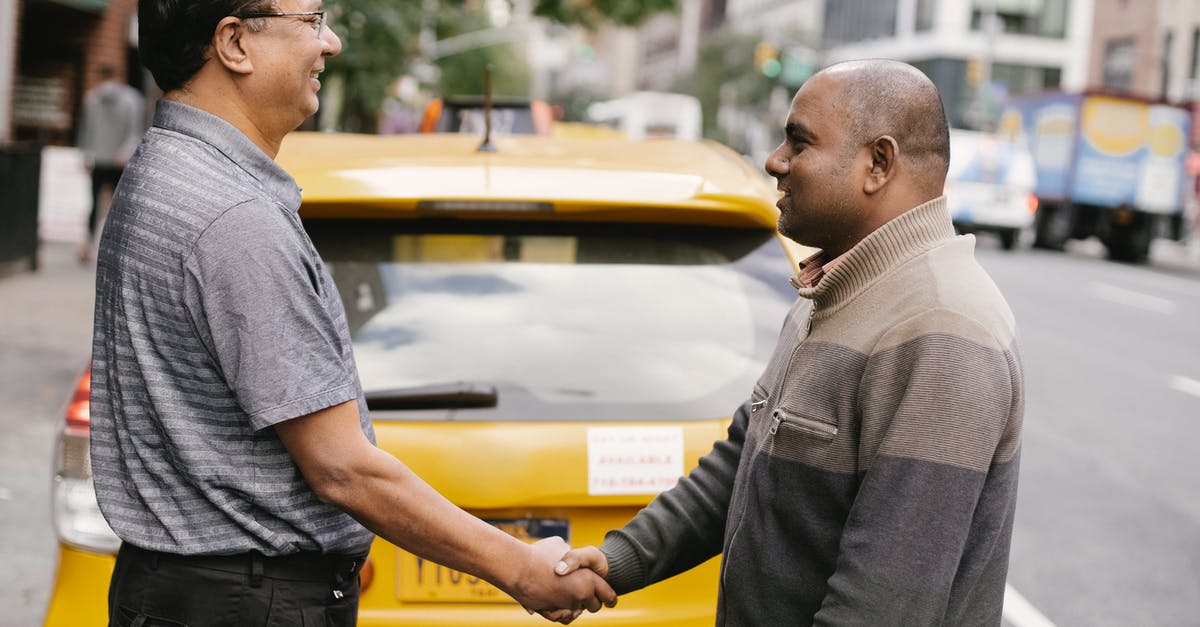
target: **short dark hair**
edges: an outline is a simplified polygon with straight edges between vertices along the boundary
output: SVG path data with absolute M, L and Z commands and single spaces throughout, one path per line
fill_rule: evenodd
M 160 88 L 168 92 L 183 87 L 205 64 L 217 23 L 226 16 L 275 11 L 275 0 L 138 0 L 138 23 L 139 53 L 142 64 L 149 70 Z
M 932 192 L 940 195 L 948 167 L 950 152 L 948 122 L 940 95 L 934 83 L 916 67 L 897 61 L 877 59 L 839 63 L 853 73 L 843 93 L 852 139 L 858 148 L 884 135 L 891 135 L 900 146 L 903 154 L 923 165 L 919 181 Z

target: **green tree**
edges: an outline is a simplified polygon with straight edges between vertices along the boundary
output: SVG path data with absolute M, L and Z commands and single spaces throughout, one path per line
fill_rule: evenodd
M 490 65 L 492 72 L 492 90 L 495 95 L 521 96 L 528 93 L 531 79 L 529 69 L 523 61 L 521 52 L 512 44 L 499 44 L 469 50 L 441 58 L 435 61 L 440 73 L 436 88 L 438 93 L 443 95 L 464 94 L 482 94 L 484 89 L 484 69 Z M 485 14 L 467 5 L 454 10 L 444 10 L 440 12 L 437 34 L 439 40 L 489 28 L 490 24 Z
M 590 28 L 594 28 L 606 22 L 610 22 L 625 26 L 636 26 L 652 14 L 668 11 L 674 11 L 677 7 L 677 0 L 537 0 L 534 9 L 535 15 L 542 16 L 567 25 L 580 25 Z
M 481 0 L 436 0 L 436 16 L 424 16 L 423 10 L 425 3 L 419 0 L 340 0 L 330 6 L 330 25 L 345 43 L 342 54 L 327 62 L 327 84 L 337 87 L 324 94 L 340 99 L 340 106 L 325 106 L 323 114 L 336 116 L 334 127 L 349 131 L 372 132 L 376 127 L 376 116 L 391 84 L 398 77 L 410 72 L 420 56 L 419 36 L 426 18 L 439 38 L 488 27 L 486 3 Z M 628 25 L 638 24 L 651 14 L 675 9 L 678 0 L 535 0 L 534 14 L 563 24 L 596 27 L 606 22 Z M 494 46 L 447 57 L 437 63 L 443 74 L 437 87 L 454 91 L 478 90 L 471 81 L 471 76 L 481 76 L 483 65 L 491 63 L 497 92 L 506 91 L 516 95 L 528 89 L 528 71 L 520 65 L 520 56 L 504 46 Z
M 678 77 L 673 85 L 676 91 L 693 95 L 700 99 L 703 113 L 703 132 L 705 136 L 738 148 L 740 142 L 735 138 L 725 137 L 717 123 L 718 112 L 723 105 L 746 111 L 756 111 L 765 115 L 772 90 L 781 85 L 791 94 L 798 85 L 786 84 L 782 76 L 767 77 L 755 65 L 755 51 L 762 38 L 758 33 L 723 30 L 705 39 L 700 48 L 696 68 L 691 75 Z M 812 38 L 804 32 L 790 32 L 779 41 L 794 45 L 809 42 Z
M 391 83 L 407 71 L 412 61 L 419 54 L 418 37 L 422 25 L 421 3 L 416 1 L 374 0 L 345 0 L 331 7 L 330 25 L 343 40 L 344 46 L 341 54 L 328 60 L 326 70 L 329 81 L 341 87 L 341 103 L 338 127 L 350 131 L 370 132 L 376 128 L 376 115 Z
M 730 145 L 732 139 L 723 136 L 717 124 L 718 111 L 723 104 L 746 108 L 751 108 L 766 101 L 775 82 L 755 69 L 754 49 L 760 38 L 758 34 L 723 31 L 705 39 L 700 48 L 695 72 L 689 76 L 677 78 L 674 90 L 695 96 L 700 100 L 703 114 L 703 135 Z

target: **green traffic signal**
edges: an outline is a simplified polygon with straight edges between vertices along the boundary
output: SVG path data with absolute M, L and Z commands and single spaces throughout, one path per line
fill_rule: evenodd
M 761 67 L 762 74 L 769 78 L 775 78 L 779 76 L 782 70 L 782 63 L 776 58 L 769 58 L 764 61 Z

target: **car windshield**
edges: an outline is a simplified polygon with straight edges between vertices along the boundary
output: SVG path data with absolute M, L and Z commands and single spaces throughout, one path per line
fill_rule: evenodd
M 788 282 L 788 262 L 780 242 L 770 230 L 668 226 L 408 220 L 404 221 L 308 220 L 305 224 L 339 288 L 351 328 L 357 365 L 367 398 L 384 399 L 371 409 L 374 419 L 526 421 L 553 420 L 661 420 L 708 419 L 728 416 L 746 399 L 767 360 L 786 312 L 796 295 Z M 406 406 L 407 389 L 417 402 Z

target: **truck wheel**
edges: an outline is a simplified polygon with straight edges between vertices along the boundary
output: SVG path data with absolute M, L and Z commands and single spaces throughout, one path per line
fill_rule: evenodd
M 1070 208 L 1045 203 L 1038 211 L 1036 216 L 1034 248 L 1062 251 L 1067 240 L 1070 234 L 1071 224 Z
M 1132 263 L 1142 263 L 1148 260 L 1151 237 L 1150 220 L 1143 219 L 1126 226 L 1114 226 L 1106 242 L 1108 255 L 1110 260 Z
M 1010 251 L 1014 249 L 1016 245 L 1018 237 L 1018 232 L 1016 229 L 1000 230 L 998 234 L 1001 246 L 1003 250 Z

